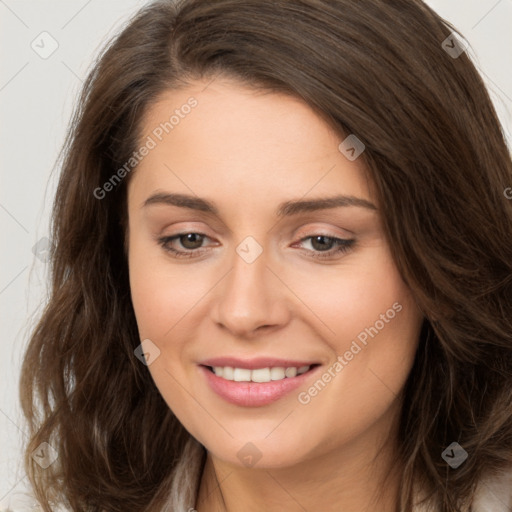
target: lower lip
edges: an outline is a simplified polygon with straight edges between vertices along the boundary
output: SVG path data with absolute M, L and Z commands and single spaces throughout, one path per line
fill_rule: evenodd
M 242 382 L 230 381 L 217 376 L 208 368 L 204 366 L 199 366 L 200 370 L 204 374 L 211 389 L 226 401 L 233 404 L 246 407 L 255 407 L 267 405 L 280 399 L 303 384 L 319 367 L 318 365 L 303 374 L 296 376 L 266 383 L 247 382 L 247 381 Z

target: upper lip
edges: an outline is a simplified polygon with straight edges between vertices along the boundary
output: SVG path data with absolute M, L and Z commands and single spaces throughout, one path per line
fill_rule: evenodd
M 281 359 L 270 357 L 261 357 L 250 359 L 245 359 L 245 360 L 234 357 L 216 357 L 218 358 L 213 358 L 202 361 L 200 364 L 204 366 L 217 367 L 228 367 L 248 369 L 254 369 L 270 367 L 282 367 L 286 368 L 291 367 L 295 367 L 299 368 L 305 366 L 309 366 L 317 363 L 310 361 L 303 361 L 287 359 Z

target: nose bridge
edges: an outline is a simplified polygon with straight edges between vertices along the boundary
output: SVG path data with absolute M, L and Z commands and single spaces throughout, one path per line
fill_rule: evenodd
M 280 294 L 278 281 L 273 274 L 267 267 L 270 263 L 270 252 L 252 236 L 247 236 L 236 246 L 232 261 L 232 269 L 225 278 L 223 285 L 218 296 L 216 308 L 216 321 L 237 335 L 248 334 L 259 327 L 277 325 L 285 320 L 285 307 Z

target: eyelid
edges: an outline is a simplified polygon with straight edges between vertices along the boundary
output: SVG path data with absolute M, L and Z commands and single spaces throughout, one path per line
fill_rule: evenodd
M 314 235 L 321 235 L 336 238 L 346 239 L 355 237 L 356 233 L 345 228 L 337 228 L 333 228 L 325 227 L 325 223 L 311 223 L 304 226 L 302 226 L 295 231 L 294 232 L 293 237 L 301 238 Z M 302 231 L 305 234 L 301 235 Z M 338 232 L 334 231 L 337 229 Z

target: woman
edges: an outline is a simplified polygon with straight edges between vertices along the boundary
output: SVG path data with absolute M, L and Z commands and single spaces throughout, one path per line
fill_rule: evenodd
M 420 1 L 220 0 L 167 0 L 146 6 L 108 47 L 86 81 L 65 150 L 53 214 L 52 292 L 49 304 L 30 341 L 23 367 L 20 398 L 33 436 L 26 450 L 26 469 L 45 512 L 62 503 L 72 510 L 123 511 L 343 510 L 402 511 L 506 511 L 511 504 L 512 424 L 511 274 L 512 204 L 503 193 L 512 182 L 512 163 L 491 100 L 454 30 Z

